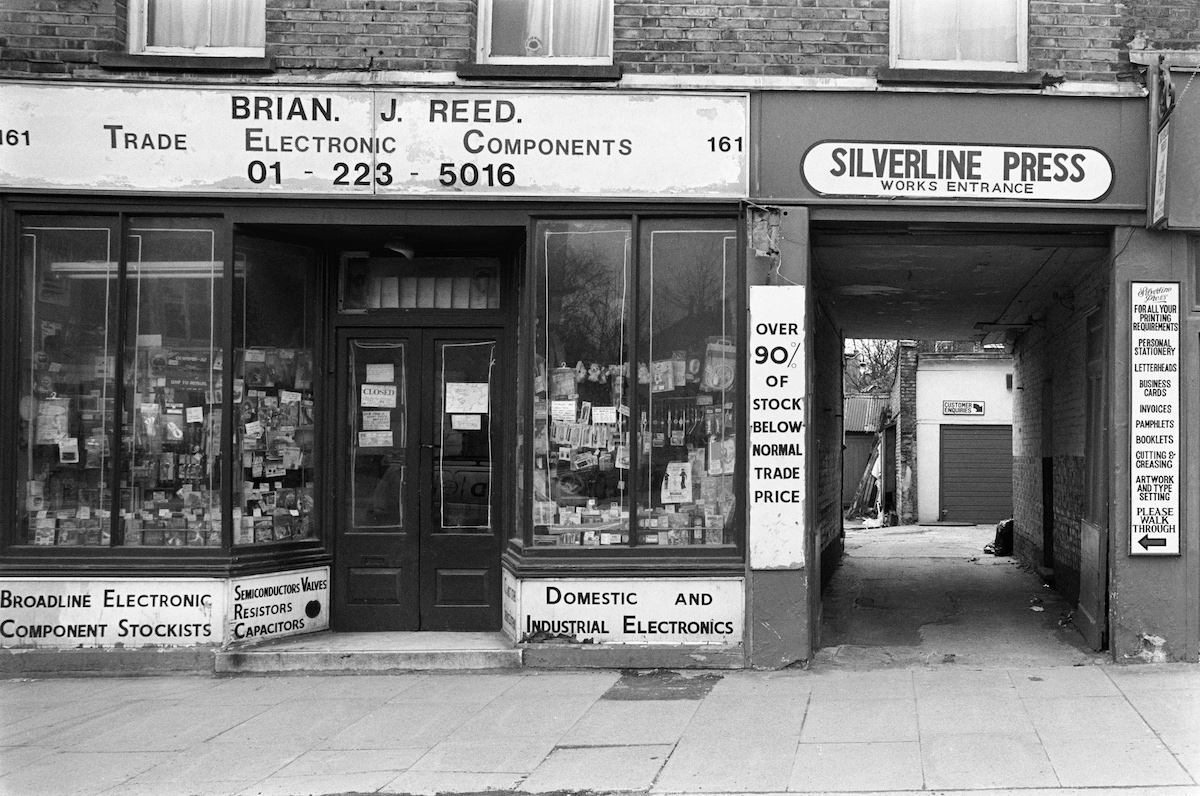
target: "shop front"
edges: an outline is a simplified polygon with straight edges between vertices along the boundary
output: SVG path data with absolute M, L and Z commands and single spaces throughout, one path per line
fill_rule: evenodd
M 749 97 L 743 94 L 665 94 L 88 85 L 5 85 L 29 122 L 0 156 L 4 200 L 3 337 L 0 647 L 11 650 L 217 649 L 324 630 L 500 632 L 549 664 L 598 650 L 583 664 L 707 655 L 714 665 L 744 665 L 747 543 L 741 480 L 745 237 L 742 202 L 749 192 Z
M 810 570 L 828 575 L 843 553 L 835 460 L 829 453 L 840 445 L 839 392 L 842 342 L 849 338 L 982 341 L 1013 355 L 1012 480 L 1017 557 L 1044 570 L 1075 608 L 1071 620 L 1094 649 L 1107 649 L 1117 662 L 1197 659 L 1195 534 L 1195 499 L 1178 490 L 1196 456 L 1188 440 L 1196 419 L 1185 395 L 1194 394 L 1195 318 L 1179 313 L 1195 304 L 1195 246 L 1147 230 L 1149 112 L 1140 90 L 1117 96 L 900 91 L 867 93 L 763 92 L 755 117 L 758 170 L 751 194 L 755 216 L 779 230 L 754 251 L 771 253 L 763 268 L 774 285 L 805 285 L 816 293 L 808 327 L 816 373 L 812 392 L 816 481 L 806 520 L 814 557 Z M 916 395 L 900 391 L 892 398 L 900 451 L 916 448 Z M 1188 208 L 1194 182 L 1169 171 L 1170 224 L 1194 228 Z M 914 463 L 902 454 L 894 461 L 901 503 L 938 486 L 921 482 Z M 819 628 L 820 597 L 810 584 L 805 609 Z M 1185 153 L 1171 152 L 1171 164 L 1195 162 L 1189 141 Z

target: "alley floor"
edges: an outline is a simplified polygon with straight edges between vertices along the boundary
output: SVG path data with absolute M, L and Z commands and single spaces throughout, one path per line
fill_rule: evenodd
M 1014 558 L 983 553 L 983 548 L 994 538 L 994 526 L 911 526 L 846 528 L 846 553 L 823 595 L 819 661 L 841 667 L 873 668 L 877 667 L 949 665 L 1000 668 L 1075 665 L 1107 661 L 1107 656 L 1090 651 L 1072 622 L 1072 607 L 1031 569 L 1020 566 Z

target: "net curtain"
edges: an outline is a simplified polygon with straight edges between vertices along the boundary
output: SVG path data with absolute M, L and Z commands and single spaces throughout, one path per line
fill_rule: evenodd
M 168 47 L 263 47 L 265 38 L 265 4 L 263 0 L 148 0 L 148 45 Z

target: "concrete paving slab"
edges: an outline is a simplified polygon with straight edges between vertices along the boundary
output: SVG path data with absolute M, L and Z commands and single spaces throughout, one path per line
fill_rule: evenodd
M 196 784 L 214 781 L 241 783 L 239 789 L 278 771 L 297 757 L 302 751 L 294 748 L 255 748 L 251 754 L 246 749 L 229 745 L 199 744 L 184 752 L 173 754 L 158 764 L 128 781 L 128 785 L 181 784 Z
M 1061 697 L 1104 696 L 1116 696 L 1121 693 L 1105 672 L 1106 666 L 1072 666 L 1041 668 L 1010 672 L 1010 676 L 1015 687 L 1022 696 L 1037 699 Z
M 1200 731 L 1161 732 L 1159 738 L 1175 756 L 1180 765 L 1189 773 L 1193 780 L 1200 782 Z
M 1058 779 L 1038 736 L 1033 733 L 1007 734 L 937 735 L 922 739 L 921 748 L 925 787 L 932 790 L 990 788 L 1044 788 L 1059 785 Z
M 699 736 L 690 733 L 679 743 L 651 789 L 651 793 L 737 793 L 784 792 L 790 780 L 797 746 L 795 736 L 783 732 L 772 738 L 746 738 L 718 731 Z
M 430 673 L 413 686 L 402 691 L 388 701 L 455 703 L 477 703 L 490 701 L 521 681 L 525 675 L 518 673 L 493 674 L 471 673 Z
M 576 748 L 558 748 L 520 785 L 521 791 L 533 793 L 557 791 L 644 791 L 651 786 L 673 749 L 672 745 L 648 745 L 644 746 L 619 746 Z
M 1131 739 L 1145 739 L 1153 737 L 1151 729 L 1123 696 L 1087 696 L 1034 699 L 1025 698 L 1024 702 L 1030 718 L 1042 739 L 1075 740 L 1120 738 Z
M 208 742 L 238 744 L 244 748 L 273 747 L 280 746 L 310 748 L 343 730 L 377 707 L 373 700 L 308 700 L 302 698 L 303 690 L 299 689 L 291 702 L 273 706 L 213 737 Z
M 219 678 L 214 681 L 214 687 L 204 695 L 207 703 L 220 705 L 237 704 L 251 704 L 272 705 L 279 704 L 293 698 L 297 676 L 274 676 L 254 676 Z
M 814 672 L 811 684 L 811 691 L 814 699 L 827 699 L 846 700 L 857 699 L 873 701 L 883 699 L 913 699 L 915 695 L 912 672 L 904 669 L 888 671 L 852 672 L 833 671 L 825 672 Z
M 917 701 L 917 713 L 921 738 L 931 735 L 977 733 L 1002 734 L 1020 734 L 1034 732 L 1035 728 L 1026 710 L 1026 706 L 1013 690 L 1007 691 L 984 690 L 976 694 L 960 693 L 924 694 Z
M 998 692 L 1017 693 L 1007 670 L 990 668 L 967 668 L 955 664 L 918 670 L 914 670 L 912 674 L 915 695 L 920 698 L 930 695 L 958 694 L 971 695 Z
M 674 744 L 679 741 L 697 709 L 700 702 L 687 700 L 653 701 L 614 701 L 600 700 L 590 706 L 559 740 L 559 746 L 585 746 Z
M 597 671 L 563 672 L 527 670 L 524 674 L 512 687 L 505 691 L 505 696 L 518 699 L 531 698 L 543 698 L 551 696 L 573 696 L 599 698 L 620 679 L 621 673 L 614 671 Z
M 369 793 L 379 790 L 395 777 L 395 772 L 371 772 L 353 774 L 337 773 L 296 777 L 270 777 L 237 792 L 236 796 L 323 796 L 327 794 L 358 793 Z
M 411 688 L 417 687 L 423 680 L 422 675 L 396 676 L 361 674 L 347 675 L 309 675 L 296 678 L 295 683 L 303 686 L 307 699 L 369 699 L 384 703 Z
M 56 746 L 77 751 L 133 751 L 144 752 L 185 750 L 204 742 L 258 715 L 268 709 L 258 705 L 207 705 L 200 701 L 129 703 L 115 711 L 106 712 L 66 732 L 56 733 L 54 740 Z M 120 733 L 110 731 L 113 726 L 121 727 Z
M 441 793 L 479 793 L 491 791 L 515 790 L 527 774 L 506 772 L 496 773 L 421 771 L 408 771 L 398 776 L 380 789 L 379 793 L 419 794 L 431 796 Z
M 1171 663 L 1150 665 L 1117 665 L 1104 667 L 1104 672 L 1122 692 L 1127 694 L 1146 691 L 1200 691 L 1200 667 L 1187 663 Z
M 915 742 L 900 743 L 833 743 L 801 744 L 797 751 L 792 773 L 787 790 L 792 791 L 833 791 L 920 790 L 923 786 L 923 777 L 920 744 Z
M 1109 739 L 1062 740 L 1058 739 L 1046 739 L 1042 742 L 1062 785 L 1075 787 L 1114 786 L 1191 785 L 1195 783 L 1168 748 L 1158 739 L 1132 740 L 1117 737 Z
M 554 741 L 537 738 L 513 739 L 492 737 L 469 740 L 446 740 L 436 745 L 410 767 L 410 771 L 427 771 L 490 773 L 531 773 L 549 755 L 555 745 Z
M 47 746 L 11 746 L 7 747 L 0 747 L 0 773 L 10 773 L 16 771 L 23 767 L 31 764 L 55 752 L 55 750 Z
M 400 749 L 411 748 L 427 750 L 444 740 L 469 719 L 477 708 L 456 705 L 454 710 L 447 710 L 443 703 L 388 703 L 373 710 L 319 743 L 319 749 Z
M 47 756 L 16 771 L 0 776 L 0 792 L 9 796 L 92 796 L 121 783 L 155 766 L 168 757 L 170 753 L 111 753 L 89 752 L 60 752 Z
M 170 783 L 149 782 L 135 778 L 115 786 L 102 792 L 102 796 L 230 796 L 244 790 L 255 783 L 252 781 L 235 780 L 201 781 L 190 784 L 180 782 Z
M 270 775 L 275 778 L 315 777 L 337 774 L 356 774 L 390 772 L 392 778 L 406 770 L 424 754 L 423 749 L 392 749 L 363 748 L 348 750 L 310 750 L 299 755 Z
M 9 705 L 41 705 L 48 699 L 78 703 L 93 700 L 110 698 L 109 692 L 120 692 L 128 687 L 125 681 L 116 678 L 110 679 L 85 678 L 81 679 L 58 678 L 43 679 L 21 679 L 0 680 L 0 704 Z
M 724 673 L 721 679 L 714 684 L 706 700 L 730 698 L 736 700 L 766 696 L 775 699 L 799 699 L 804 702 L 812 689 L 814 673 L 807 671 L 788 671 L 777 672 L 734 672 Z
M 480 708 L 446 738 L 450 741 L 476 741 L 483 738 L 507 737 L 513 740 L 557 739 L 570 729 L 587 711 L 596 700 L 589 697 L 559 697 L 547 699 L 523 699 L 511 698 L 506 694 Z
M 119 707 L 121 703 L 116 703 L 115 707 L 109 707 L 102 702 L 86 701 L 78 703 L 53 701 L 47 700 L 47 705 L 41 712 L 37 712 L 11 724 L 0 727 L 0 746 L 17 746 L 39 742 L 46 738 L 67 732 Z
M 876 742 L 914 742 L 919 740 L 916 703 L 913 699 L 859 700 L 821 700 L 815 694 L 806 714 L 800 739 L 801 743 Z

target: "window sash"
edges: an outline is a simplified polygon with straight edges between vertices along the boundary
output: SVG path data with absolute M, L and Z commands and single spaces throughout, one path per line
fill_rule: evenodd
M 1024 71 L 1028 66 L 1028 9 L 1026 0 L 894 0 L 891 13 L 890 38 L 890 63 L 893 67 L 908 68 L 996 71 Z M 989 29 L 987 22 L 995 23 Z
M 502 30 L 504 12 L 497 13 L 496 6 L 505 0 L 484 0 L 480 3 L 477 59 L 479 63 L 512 64 L 611 65 L 613 60 L 613 0 L 510 0 L 510 9 L 517 2 L 525 6 L 523 13 L 526 39 L 537 52 L 527 49 L 525 54 L 495 52 L 494 37 L 507 35 Z M 591 34 L 573 42 L 567 41 L 571 16 L 588 25 Z M 593 49 L 595 54 L 569 54 L 571 50 L 578 50 Z
M 262 57 L 265 52 L 265 0 L 132 0 L 129 12 L 129 35 L 130 51 L 137 54 L 182 55 L 208 57 Z M 155 44 L 154 12 L 174 14 L 168 25 L 177 37 L 190 43 Z

